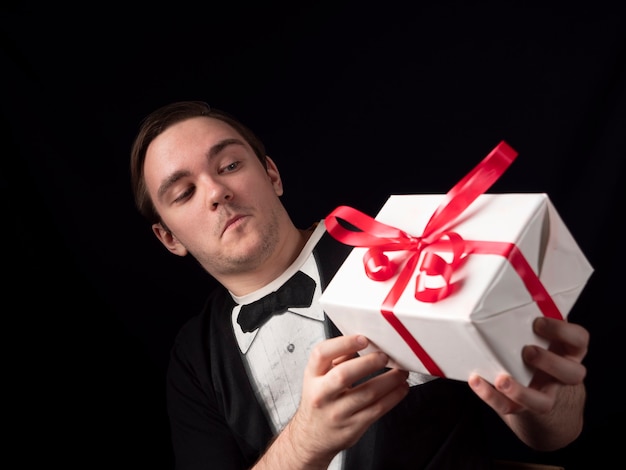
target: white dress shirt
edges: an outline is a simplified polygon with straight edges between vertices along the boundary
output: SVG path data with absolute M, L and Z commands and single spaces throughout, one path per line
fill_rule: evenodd
M 281 276 L 263 288 L 244 296 L 231 295 L 237 304 L 234 308 L 231 316 L 233 328 L 240 350 L 245 356 L 249 378 L 256 395 L 264 405 L 273 428 L 276 434 L 283 429 L 294 414 L 300 402 L 304 370 L 312 349 L 317 343 L 326 339 L 324 313 L 318 301 L 321 293 L 319 272 L 312 251 L 325 231 L 324 221 L 320 221 L 297 259 Z M 241 306 L 255 301 L 277 289 L 299 269 L 316 281 L 316 288 L 311 306 L 307 308 L 290 308 L 287 312 L 274 315 L 258 329 L 247 333 L 242 331 L 237 319 Z M 410 373 L 409 382 L 413 386 L 431 379 L 418 373 Z M 343 451 L 333 459 L 328 469 L 337 470 L 342 469 Z

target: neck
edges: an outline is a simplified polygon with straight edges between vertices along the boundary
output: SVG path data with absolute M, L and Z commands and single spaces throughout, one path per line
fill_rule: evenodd
M 218 279 L 222 285 L 235 295 L 240 296 L 246 295 L 263 287 L 279 277 L 296 259 L 301 252 L 312 233 L 312 230 L 303 230 L 293 227 L 293 230 L 289 232 L 282 245 L 271 258 L 267 260 L 254 270 L 244 273 L 240 273 L 228 279 Z

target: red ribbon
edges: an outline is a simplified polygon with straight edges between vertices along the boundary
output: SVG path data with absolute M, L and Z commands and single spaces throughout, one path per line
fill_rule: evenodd
M 368 247 L 363 259 L 366 275 L 373 280 L 382 281 L 392 278 L 403 264 L 397 279 L 383 302 L 381 313 L 400 335 L 432 375 L 446 377 L 441 369 L 394 314 L 393 309 L 407 286 L 414 271 L 418 268 L 414 296 L 418 301 L 435 302 L 448 296 L 453 292 L 455 285 L 451 283 L 452 275 L 469 254 L 495 254 L 505 257 L 515 269 L 544 316 L 560 319 L 563 317 L 549 294 L 519 249 L 513 243 L 464 240 L 458 233 L 448 230 L 462 212 L 480 195 L 487 191 L 519 154 L 502 140 L 482 161 L 450 190 L 430 218 L 421 236 L 416 237 L 396 228 L 382 223 L 353 208 L 340 205 L 325 218 L 326 229 L 338 241 L 356 247 Z M 440 276 L 444 283 L 443 287 L 431 288 L 425 287 L 424 276 Z M 404 252 L 400 259 L 392 262 L 384 252 L 399 251 Z M 437 254 L 437 251 L 452 252 L 452 258 L 449 262 Z M 361 231 L 346 229 L 337 220 L 342 219 Z

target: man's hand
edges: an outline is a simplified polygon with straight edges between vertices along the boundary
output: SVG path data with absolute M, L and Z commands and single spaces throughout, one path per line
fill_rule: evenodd
M 272 465 L 280 456 L 281 468 L 299 469 L 326 468 L 337 452 L 354 445 L 371 424 L 390 410 L 407 395 L 409 387 L 407 382 L 408 372 L 395 369 L 391 369 L 357 385 L 353 384 L 385 367 L 389 358 L 384 353 L 375 352 L 361 356 L 355 355 L 368 345 L 368 340 L 359 334 L 328 339 L 316 345 L 310 356 L 304 375 L 301 403 L 294 416 L 285 429 L 277 438 L 255 468 L 278 468 Z
M 476 394 L 494 409 L 523 442 L 537 450 L 552 450 L 560 448 L 573 441 L 582 430 L 585 395 L 584 379 L 586 375 L 586 367 L 581 363 L 588 351 L 589 333 L 582 326 L 565 321 L 540 316 L 532 323 L 535 333 L 548 340 L 550 345 L 548 349 L 532 345 L 526 346 L 522 352 L 523 360 L 536 371 L 528 387 L 524 387 L 506 374 L 499 375 L 492 385 L 476 375 L 469 378 L 469 384 Z

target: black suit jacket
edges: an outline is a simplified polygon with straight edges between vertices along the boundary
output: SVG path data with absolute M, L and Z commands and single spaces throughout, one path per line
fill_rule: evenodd
M 269 422 L 250 385 L 243 360 L 233 333 L 230 318 L 234 302 L 226 289 L 220 288 L 211 294 L 202 312 L 185 324 L 178 334 L 172 350 L 167 379 L 167 403 L 177 470 L 203 469 L 236 470 L 250 468 L 272 441 L 273 437 Z M 407 397 L 366 432 L 357 444 L 347 451 L 345 468 L 358 470 L 377 469 L 491 469 L 482 420 L 485 405 L 471 391 L 465 382 L 442 379 L 436 379 L 428 383 L 412 387 Z M 351 248 L 336 241 L 326 232 L 313 250 L 320 269 L 322 288 L 326 286 L 349 252 Z M 329 336 L 341 334 L 332 322 L 326 318 Z

